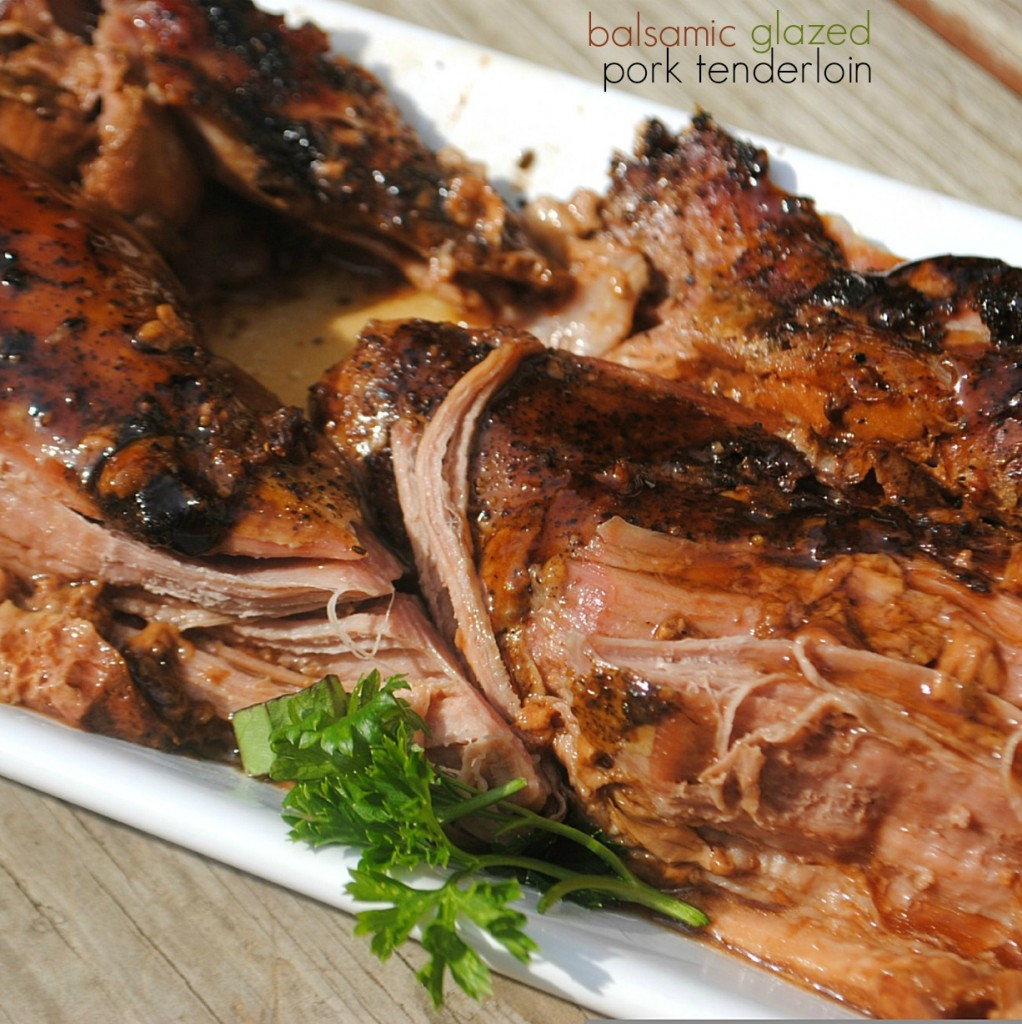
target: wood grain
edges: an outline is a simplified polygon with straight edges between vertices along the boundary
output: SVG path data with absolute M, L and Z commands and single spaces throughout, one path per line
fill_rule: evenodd
M 983 4 L 967 6 L 953 0 L 897 0 L 898 4 L 921 21 L 969 59 L 987 71 L 1018 95 L 1022 95 L 1022 5 L 1009 0 L 988 0 Z
M 582 1010 L 500 977 L 495 980 L 495 998 L 479 1005 L 454 991 L 438 1014 L 412 973 L 424 959 L 415 945 L 383 966 L 370 954 L 366 941 L 353 936 L 350 916 L 18 785 L 0 779 L 0 960 L 5 970 L 0 989 L 0 1023 L 69 1022 L 76 1024 L 229 1024 L 319 1021 L 401 1024 L 428 1019 L 443 1024 L 582 1024 Z
M 435 1015 L 410 970 L 422 957 L 416 948 L 384 965 L 376 963 L 344 914 L 9 782 L 0 780 L 0 1018 L 6 1024 L 217 1022 L 403 1022 L 432 1020 L 446 1024 L 582 1024 L 582 1009 L 498 978 L 493 1000 L 479 1006 L 453 992 L 445 1009 Z M 702 106 L 727 123 L 1010 213 L 1022 214 L 1022 100 L 991 69 L 891 0 L 865 2 L 790 0 L 782 6 L 787 20 L 817 21 L 824 6 L 831 18 L 851 20 L 871 8 L 873 84 L 866 86 L 636 86 L 633 93 L 686 110 Z M 599 82 L 604 55 L 587 45 L 587 14 L 610 24 L 626 9 L 658 24 L 702 22 L 709 6 L 698 0 L 483 0 L 374 0 L 363 5 Z M 986 40 L 1018 39 L 1017 4 L 1008 0 L 982 0 L 968 5 L 972 25 L 982 25 Z M 712 16 L 748 29 L 762 18 L 760 0 L 717 0 Z M 1004 49 L 1017 71 L 1019 51 Z M 746 44 L 734 59 L 754 58 Z

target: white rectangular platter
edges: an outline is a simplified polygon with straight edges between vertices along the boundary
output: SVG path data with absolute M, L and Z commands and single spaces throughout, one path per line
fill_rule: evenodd
M 375 70 L 431 144 L 452 144 L 487 165 L 493 178 L 511 190 L 565 197 L 579 186 L 602 188 L 612 151 L 629 149 L 639 123 L 654 115 L 679 128 L 688 115 L 619 94 L 330 0 L 314 0 L 285 8 L 298 19 L 312 19 L 330 32 L 335 48 Z M 346 870 L 357 857 L 343 850 L 315 852 L 290 842 L 279 814 L 279 792 L 226 767 L 160 754 L 75 731 L 17 709 L 0 706 L 0 774 L 348 911 L 354 909 L 343 891 Z M 586 1006 L 597 1015 L 616 1018 L 765 1019 L 847 1017 L 841 1007 L 645 919 L 622 913 L 593 913 L 566 906 L 542 917 L 533 911 L 534 900 L 527 905 L 542 953 L 527 967 L 488 951 L 497 970 Z M 838 212 L 862 233 L 908 258 L 944 252 L 1000 257 L 1022 265 L 1022 222 L 859 171 L 759 138 L 772 154 L 776 177 L 785 187 L 815 198 L 820 210 Z M 518 168 L 524 152 L 535 154 L 527 175 Z

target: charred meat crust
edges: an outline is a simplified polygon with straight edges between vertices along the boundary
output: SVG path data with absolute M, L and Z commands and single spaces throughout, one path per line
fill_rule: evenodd
M 675 135 L 655 121 L 646 127 L 634 156 L 618 159 L 603 212 L 603 229 L 624 244 L 638 248 L 650 263 L 653 286 L 640 305 L 640 329 L 609 353 L 609 358 L 733 398 L 772 421 L 810 460 L 818 473 L 836 486 L 876 486 L 890 502 L 940 509 L 943 516 L 986 517 L 1017 527 L 1019 501 L 1020 429 L 1017 397 L 1022 384 L 1014 355 L 1022 333 L 1019 309 L 1020 271 L 996 260 L 943 256 L 892 266 L 893 258 L 876 253 L 878 269 L 856 265 L 808 200 L 786 192 L 770 180 L 766 153 L 731 137 L 703 114 L 686 131 Z
M 369 529 L 358 481 L 335 448 L 324 443 L 297 409 L 286 408 L 250 377 L 207 351 L 172 276 L 144 238 L 112 214 L 15 158 L 0 158 L 0 568 L 22 581 L 52 579 L 68 593 L 94 593 L 92 602 L 0 603 L 0 698 L 76 725 L 163 749 L 231 753 L 230 712 L 306 686 L 329 671 L 354 680 L 369 658 L 384 673 L 410 676 L 412 703 L 429 728 L 428 750 L 475 785 L 525 778 L 522 802 L 543 807 L 551 788 L 517 734 L 482 700 L 412 596 L 393 591 L 403 566 Z
M 763 559 L 804 566 L 821 566 L 840 553 L 928 554 L 962 583 L 981 593 L 1002 583 L 1015 537 L 974 521 L 947 522 L 886 503 L 868 492 L 849 492 L 825 485 L 794 446 L 765 431 L 753 414 L 671 382 L 658 383 L 601 362 L 546 351 L 524 361 L 517 375 L 490 402 L 475 438 L 470 474 L 472 498 L 468 510 L 480 554 L 491 548 L 516 552 L 519 562 L 493 562 L 484 570 L 495 623 L 513 622 L 522 615 L 533 565 L 543 565 L 560 551 L 589 543 L 599 525 L 616 516 L 635 526 L 696 542 L 747 542 L 761 550 Z
M 585 543 L 596 524 L 616 514 L 646 528 L 689 537 L 773 536 L 769 549 L 814 562 L 855 550 L 927 553 L 972 589 L 983 591 L 1001 583 L 1016 534 L 984 523 L 981 518 L 948 515 L 943 507 L 905 509 L 867 481 L 843 488 L 821 478 L 808 458 L 791 443 L 778 437 L 783 430 L 777 419 L 706 394 L 689 382 L 656 378 L 605 362 L 546 350 L 527 358 L 511 382 L 490 402 L 473 461 L 473 492 L 478 498 L 491 484 L 500 493 L 521 495 L 522 509 L 501 508 L 500 522 L 542 514 L 554 549 L 563 542 Z M 390 431 L 399 421 L 421 429 L 460 378 L 496 348 L 528 337 L 510 328 L 477 329 L 420 321 L 369 325 L 350 356 L 329 370 L 313 389 L 313 421 L 360 469 L 392 539 L 408 547 L 390 460 Z M 552 521 L 551 488 L 576 488 L 578 500 Z M 484 525 L 495 518 L 485 503 L 472 507 L 474 520 Z M 805 529 L 801 543 L 784 529 Z M 554 424 L 557 435 L 537 450 L 538 438 L 549 438 Z
M 687 132 L 674 134 L 659 121 L 649 121 L 640 134 L 634 156 L 618 156 L 611 169 L 611 184 L 603 209 L 604 226 L 623 243 L 637 247 L 650 260 L 657 285 L 646 301 L 649 315 L 661 319 L 675 304 L 684 304 L 690 294 L 706 286 L 709 301 L 725 312 L 732 288 L 740 288 L 747 299 L 761 294 L 782 303 L 795 302 L 845 264 L 840 247 L 829 235 L 811 200 L 786 193 L 770 180 L 767 152 L 720 129 L 708 114 L 699 114 Z M 739 308 L 755 317 L 756 305 Z
M 3 215 L 0 221 L 0 284 L 5 300 L 0 313 L 0 379 L 3 389 L 2 428 L 9 439 L 48 451 L 47 473 L 57 474 L 80 510 L 145 541 L 191 555 L 217 549 L 235 526 L 262 481 L 270 481 L 299 508 L 314 500 L 331 505 L 339 518 L 356 506 L 353 486 L 335 457 L 315 454 L 316 439 L 299 410 L 283 408 L 257 384 L 207 352 L 169 272 L 133 232 L 96 207 L 90 207 L 44 176 L 9 158 L 0 163 Z M 298 466 L 307 474 L 302 482 L 293 479 Z
M 521 801 L 540 808 L 551 788 L 519 737 L 476 692 L 412 595 L 393 592 L 401 561 L 380 543 L 367 521 L 360 488 L 349 466 L 296 409 L 285 408 L 249 376 L 209 353 L 166 266 L 142 237 L 113 214 L 16 159 L 0 157 L 0 567 L 22 582 L 50 579 L 67 594 L 94 593 L 92 602 L 51 600 L 43 607 L 10 599 L 0 605 L 0 699 L 79 726 L 164 749 L 220 755 L 231 751 L 230 712 L 305 686 L 331 671 L 354 681 L 370 659 L 384 674 L 410 676 L 413 706 L 428 725 L 427 750 L 476 785 L 525 778 Z
M 391 459 L 390 430 L 395 423 L 408 419 L 424 424 L 456 381 L 513 331 L 498 328 L 475 332 L 450 324 L 439 325 L 422 319 L 400 323 L 370 324 L 361 332 L 355 352 L 329 369 L 310 390 L 311 422 L 360 467 L 374 510 L 389 539 L 407 555 L 409 547 L 396 490 Z

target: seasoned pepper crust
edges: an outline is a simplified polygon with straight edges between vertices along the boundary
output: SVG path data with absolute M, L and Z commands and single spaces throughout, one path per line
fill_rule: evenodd
M 520 739 L 471 686 L 413 595 L 393 590 L 403 566 L 369 529 L 351 467 L 295 409 L 284 408 L 250 377 L 207 352 L 163 263 L 144 240 L 114 216 L 10 157 L 0 162 L 0 700 L 151 747 L 229 757 L 232 747 L 231 712 L 304 687 L 330 671 L 354 680 L 370 656 L 383 673 L 410 677 L 412 705 L 428 725 L 428 751 L 475 785 L 525 778 L 522 800 L 541 807 L 550 788 Z
M 99 208 L 83 205 L 63 188 L 10 158 L 0 164 L 0 395 L 0 423 L 7 440 L 29 448 L 43 473 L 71 492 L 70 503 L 80 511 L 150 543 L 191 555 L 227 547 L 230 533 L 248 517 L 278 515 L 278 535 L 287 517 L 289 536 L 304 528 L 330 532 L 339 546 L 357 554 L 358 541 L 350 522 L 357 515 L 358 495 L 342 463 L 325 449 L 317 453 L 315 438 L 299 410 L 282 408 L 252 380 L 205 350 L 170 273 L 142 240 Z
M 395 423 L 408 419 L 424 424 L 452 386 L 469 369 L 484 359 L 501 338 L 515 334 L 509 329 L 468 330 L 449 325 L 440 326 L 422 319 L 399 323 L 368 324 L 360 334 L 355 352 L 326 371 L 309 392 L 312 423 L 357 463 L 372 496 L 373 509 L 391 542 L 407 554 L 409 548 L 396 488 L 391 457 L 390 430 Z M 449 344 L 450 337 L 458 338 L 458 344 Z
M 617 514 L 633 523 L 681 536 L 723 538 L 774 530 L 778 548 L 795 550 L 783 527 L 808 513 L 816 517 L 804 540 L 803 557 L 812 562 L 860 549 L 925 552 L 978 593 L 1003 584 L 1017 533 L 972 517 L 942 515 L 944 508 L 906 510 L 873 487 L 839 487 L 821 478 L 803 452 L 782 437 L 784 421 L 708 395 L 689 381 L 673 382 L 538 346 L 509 384 L 490 403 L 472 462 L 473 520 L 481 534 L 498 528 L 526 544 L 530 559 L 543 559 L 543 550 L 587 542 L 597 524 Z M 472 328 L 414 320 L 367 325 L 351 355 L 328 370 L 312 390 L 314 423 L 359 467 L 391 539 L 408 548 L 391 459 L 391 431 L 398 422 L 422 429 L 463 375 L 501 345 L 536 342 L 514 328 Z M 517 494 L 520 502 L 494 516 L 481 496 L 492 483 L 499 494 Z M 549 487 L 569 482 L 580 491 L 576 506 L 550 506 Z M 547 545 L 537 547 L 529 520 L 546 522 Z M 556 423 L 557 443 L 536 451 L 531 439 L 545 436 Z M 507 567 L 508 576 L 521 578 L 521 568 Z

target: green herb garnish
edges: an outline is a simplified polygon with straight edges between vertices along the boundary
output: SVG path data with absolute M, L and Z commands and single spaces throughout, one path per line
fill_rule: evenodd
M 346 889 L 355 899 L 384 906 L 357 914 L 356 933 L 370 935 L 372 952 L 384 960 L 418 927 L 429 961 L 417 975 L 439 1007 L 446 973 L 468 994 L 478 999 L 490 993 L 490 970 L 462 937 L 458 923 L 470 920 L 521 962 L 538 948 L 525 933 L 526 916 L 510 906 L 521 896 L 520 878 L 545 889 L 538 905 L 541 913 L 566 896 L 594 904 L 610 901 L 638 904 L 694 928 L 709 923 L 703 912 L 638 880 L 616 852 L 590 831 L 541 816 L 509 799 L 526 784 L 520 778 L 488 791 L 477 791 L 430 762 L 417 738 L 425 733 L 425 723 L 397 693 L 409 685 L 399 675 L 382 682 L 378 670 L 362 677 L 349 694 L 335 676 L 327 676 L 308 689 L 235 713 L 234 726 L 243 765 L 249 773 L 295 783 L 282 803 L 292 837 L 317 846 L 336 844 L 359 847 L 363 851 Z M 552 843 L 577 845 L 587 862 L 581 871 L 541 857 L 535 851 Z M 446 870 L 448 876 L 436 886 L 416 887 L 398 877 L 422 866 Z

